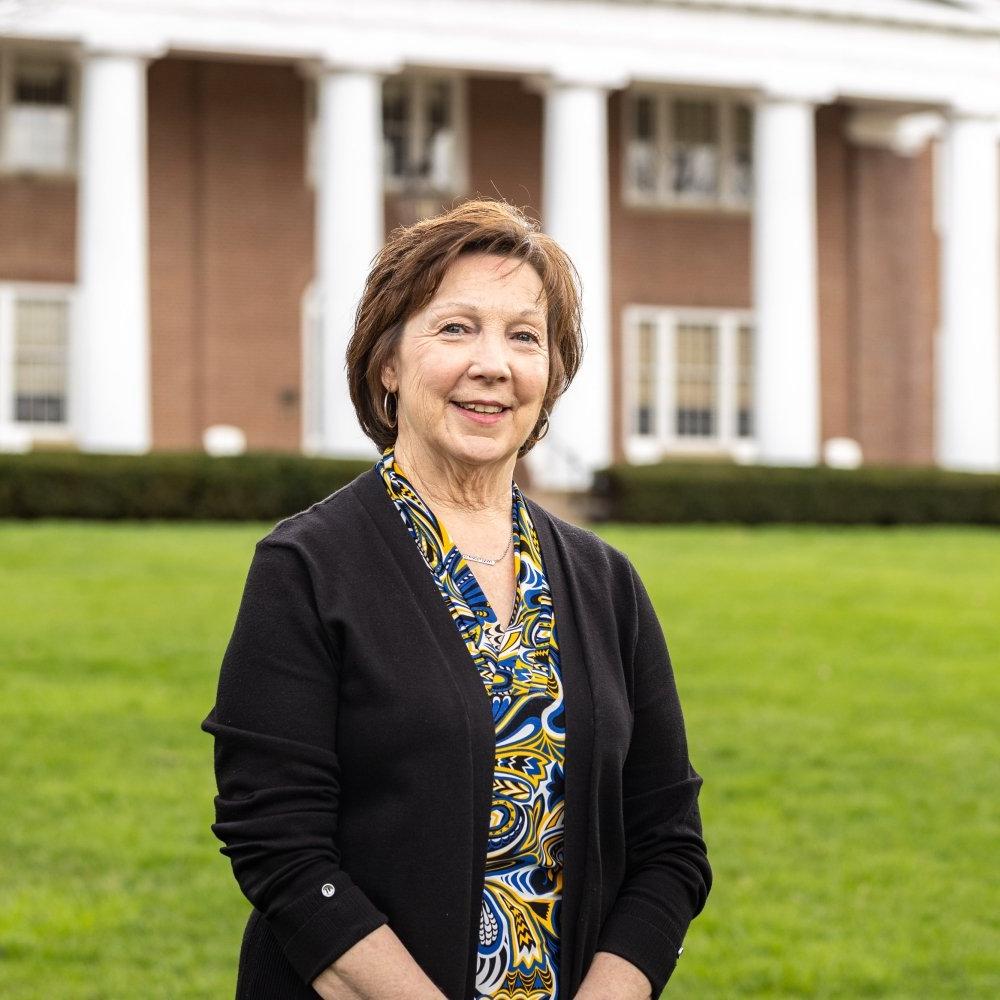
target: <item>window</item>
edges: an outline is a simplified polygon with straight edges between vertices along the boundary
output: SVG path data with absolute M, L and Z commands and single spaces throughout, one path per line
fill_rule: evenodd
M 0 54 L 0 159 L 5 170 L 61 174 L 73 170 L 75 154 L 74 119 L 74 76 L 69 61 L 15 50 L 7 50 Z
M 752 138 L 753 115 L 749 106 L 727 97 L 678 95 L 667 91 L 637 89 L 625 94 L 624 197 L 627 203 L 641 205 L 747 208 L 752 196 Z
M 636 382 L 636 391 L 634 415 L 634 433 L 641 436 L 648 436 L 656 433 L 656 415 L 657 409 L 656 394 L 657 372 L 657 330 L 655 324 L 647 321 L 639 324 L 637 332 Z
M 626 142 L 626 174 L 633 189 L 640 195 L 655 197 L 661 186 L 659 147 L 656 104 L 653 97 L 646 95 L 636 95 L 629 100 L 631 119 L 630 141 Z
M 737 435 L 743 437 L 751 437 L 753 432 L 751 403 L 752 385 L 752 329 L 749 325 L 741 323 L 737 329 Z
M 677 325 L 675 332 L 674 370 L 675 390 L 675 433 L 678 438 L 712 438 L 717 434 L 718 420 L 718 350 L 719 330 L 715 323 L 681 323 Z
M 626 310 L 624 325 L 626 451 L 631 461 L 653 461 L 668 453 L 724 452 L 741 439 L 752 435 L 753 329 L 749 316 L 744 312 L 691 309 L 668 309 L 636 306 Z
M 70 419 L 69 367 L 71 324 L 71 291 L 63 286 L 26 285 L 0 285 L 0 428 L 18 428 L 35 431 L 66 431 Z
M 414 73 L 386 78 L 382 86 L 382 118 L 384 187 L 386 191 L 415 196 L 437 194 L 453 195 L 462 193 L 466 188 L 463 143 L 464 89 L 460 77 Z M 309 79 L 306 92 L 306 170 L 308 183 L 314 184 L 318 173 L 318 144 L 315 139 L 318 105 L 316 80 Z
M 731 178 L 731 190 L 736 199 L 749 204 L 752 197 L 753 174 L 752 170 L 753 140 L 753 113 L 747 105 L 738 104 L 733 107 L 734 125 L 733 152 L 730 166 Z
M 461 91 L 459 78 L 413 74 L 387 78 L 383 84 L 383 112 L 384 170 L 386 189 L 410 194 L 425 192 L 457 193 L 464 187 L 460 167 L 459 132 Z
M 677 100 L 672 103 L 672 131 L 670 153 L 670 191 L 677 198 L 691 197 L 696 199 L 717 200 L 720 193 L 720 162 L 719 109 L 716 103 L 708 101 Z

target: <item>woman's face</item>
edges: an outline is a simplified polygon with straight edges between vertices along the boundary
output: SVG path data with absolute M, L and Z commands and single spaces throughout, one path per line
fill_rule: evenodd
M 416 449 L 464 464 L 502 463 L 516 453 L 537 422 L 547 386 L 549 371 L 549 349 L 542 281 L 532 266 L 508 257 L 479 252 L 460 256 L 450 267 L 429 304 L 407 320 L 393 357 L 383 372 L 383 385 L 397 395 L 398 444 L 411 453 Z M 483 406 L 490 412 L 473 412 L 471 405 Z

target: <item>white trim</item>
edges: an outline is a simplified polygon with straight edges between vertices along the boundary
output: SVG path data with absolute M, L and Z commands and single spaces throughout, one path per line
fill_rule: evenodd
M 622 313 L 623 361 L 622 422 L 625 453 L 628 461 L 636 463 L 654 462 L 669 456 L 705 456 L 736 457 L 754 438 L 738 435 L 738 332 L 741 325 L 755 326 L 752 310 L 634 304 L 626 307 Z M 679 436 L 675 429 L 676 339 L 677 327 L 685 322 L 714 324 L 718 332 L 716 400 L 718 409 L 715 435 L 711 437 L 693 438 Z M 656 331 L 656 369 L 654 381 L 657 406 L 650 435 L 637 435 L 634 429 L 635 392 L 638 355 L 636 330 L 642 322 L 653 324 Z
M 736 339 L 739 322 L 735 320 L 732 313 L 720 314 L 718 325 L 719 330 L 717 384 L 719 435 L 720 441 L 725 448 L 731 448 L 737 438 L 738 413 L 736 404 L 738 371 L 737 360 L 738 349 Z
M 655 447 L 653 458 L 659 458 L 662 454 L 662 442 L 666 440 L 671 430 L 670 415 L 674 413 L 676 408 L 676 389 L 675 380 L 661 377 L 655 379 L 659 387 L 658 399 L 662 407 L 657 414 L 654 425 L 657 429 L 657 435 L 652 443 Z M 668 359 L 675 356 L 675 335 L 674 324 L 667 324 L 656 317 L 652 320 L 656 323 L 658 331 L 657 344 L 657 356 L 661 373 Z
M 990 6 L 995 0 L 967 0 L 956 2 L 933 0 L 652 0 L 667 6 L 768 13 L 791 18 L 813 18 L 821 20 L 893 25 L 905 25 L 946 31 L 986 33 L 996 30 L 1000 13 Z M 634 2 L 634 0 L 604 0 L 604 2 Z
M 78 173 L 80 110 L 80 77 L 78 59 L 64 48 L 33 42 L 0 38 L 0 176 L 26 176 L 56 179 L 75 179 Z M 41 167 L 10 166 L 7 137 L 9 133 L 7 121 L 12 102 L 14 69 L 18 57 L 27 55 L 31 57 L 64 63 L 68 74 L 68 93 L 70 120 L 68 157 L 68 166 L 65 170 Z
M 753 197 L 740 197 L 735 193 L 736 107 L 741 104 L 748 106 L 753 123 L 753 105 L 751 97 L 742 93 L 694 88 L 667 87 L 649 84 L 637 84 L 623 92 L 620 110 L 620 149 L 621 199 L 624 207 L 644 209 L 668 209 L 672 211 L 721 212 L 745 215 L 752 211 Z M 716 198 L 674 194 L 670 181 L 672 151 L 674 143 L 674 105 L 677 100 L 707 101 L 715 106 L 718 126 L 719 193 Z M 629 152 L 634 120 L 634 101 L 638 96 L 653 99 L 654 110 L 657 192 L 651 194 L 641 191 L 634 186 L 629 168 Z
M 6 443 L 13 441 L 71 443 L 74 439 L 73 431 L 76 411 L 77 389 L 75 377 L 76 365 L 76 288 L 73 284 L 46 282 L 0 282 L 0 450 L 6 450 Z M 15 332 L 14 328 L 15 303 L 20 298 L 27 298 L 65 302 L 67 306 L 67 338 L 65 362 L 66 378 L 66 418 L 63 422 L 42 424 L 15 420 L 13 414 L 14 392 Z
M 13 338 L 14 295 L 8 286 L 0 284 L 0 449 L 4 448 L 4 443 L 11 435 L 14 425 L 12 414 L 14 358 Z
M 845 133 L 848 140 L 855 145 L 889 150 L 900 156 L 912 157 L 921 154 L 930 140 L 943 137 L 946 121 L 943 115 L 932 112 L 901 113 L 895 110 L 858 108 L 852 109 L 847 119 Z
M 623 323 L 623 352 L 625 376 L 623 391 L 624 408 L 623 417 L 623 436 L 630 444 L 628 455 L 630 461 L 642 463 L 655 461 L 661 457 L 660 444 L 666 432 L 665 420 L 673 405 L 673 386 L 666 380 L 657 376 L 663 365 L 663 358 L 671 343 L 670 332 L 656 314 L 647 312 L 638 307 L 632 307 L 630 320 L 630 309 L 626 308 Z M 654 407 L 651 423 L 652 434 L 646 435 L 636 433 L 635 422 L 636 401 L 634 392 L 639 361 L 639 343 L 638 330 L 643 324 L 653 326 L 654 363 L 658 374 L 653 377 L 653 391 Z
M 975 10 L 912 0 L 667 0 L 656 2 L 600 0 L 492 0 L 488 3 L 460 0 L 302 0 L 86 0 L 48 0 L 43 4 L 15 5 L 16 15 L 0 17 L 0 31 L 11 36 L 97 47 L 132 46 L 148 53 L 175 52 L 371 65 L 433 65 L 465 72 L 550 73 L 581 66 L 602 79 L 635 79 L 666 83 L 800 92 L 804 86 L 846 98 L 895 101 L 941 106 L 968 103 L 1000 109 L 1000 17 L 985 15 L 986 0 L 978 0 Z
M 303 159 L 304 181 L 308 190 L 315 190 L 318 174 L 318 154 L 319 145 L 316 141 L 319 99 L 318 94 L 319 85 L 316 73 L 301 73 L 304 82 L 303 105 Z
M 301 447 L 305 454 L 322 454 L 323 438 L 322 346 L 320 342 L 322 327 L 319 312 L 319 296 L 316 282 L 312 281 L 306 287 L 300 300 L 301 368 Z

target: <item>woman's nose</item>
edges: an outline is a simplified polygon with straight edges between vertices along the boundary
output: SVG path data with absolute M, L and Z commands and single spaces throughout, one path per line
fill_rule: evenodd
M 506 333 L 483 330 L 478 337 L 474 338 L 474 345 L 469 370 L 470 375 L 494 379 L 509 377 L 510 372 L 507 349 Z

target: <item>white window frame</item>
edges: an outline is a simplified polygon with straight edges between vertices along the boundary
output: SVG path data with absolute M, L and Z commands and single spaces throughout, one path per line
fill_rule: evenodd
M 426 107 L 422 96 L 430 82 L 447 82 L 451 90 L 451 105 L 453 118 L 454 140 L 451 169 L 451 184 L 445 188 L 436 188 L 428 184 L 416 183 L 409 179 L 389 174 L 384 166 L 383 173 L 384 190 L 388 193 L 409 196 L 459 196 L 465 194 L 468 186 L 467 165 L 467 96 L 466 77 L 461 73 L 425 68 L 411 68 L 391 79 L 402 80 L 411 90 L 410 109 Z M 409 128 L 410 148 L 410 159 L 415 158 L 421 147 L 426 124 L 422 117 L 417 116 Z
M 76 288 L 71 284 L 32 282 L 0 282 L 0 451 L 10 442 L 37 442 L 72 443 L 77 398 L 75 374 L 78 368 L 76 357 Z M 68 324 L 66 358 L 66 419 L 59 423 L 42 424 L 15 420 L 13 416 L 14 387 L 15 335 L 14 325 L 15 303 L 21 298 L 50 299 L 68 303 Z
M 37 176 L 57 179 L 64 178 L 76 178 L 78 171 L 80 116 L 80 75 L 78 61 L 64 51 L 22 43 L 0 42 L 0 175 L 27 176 Z M 54 169 L 10 164 L 7 143 L 9 111 L 13 102 L 14 69 L 17 59 L 23 57 L 62 61 L 68 68 L 69 104 L 71 121 L 67 169 Z
M 383 162 L 383 191 L 388 194 L 432 198 L 436 196 L 455 197 L 465 195 L 468 190 L 468 163 L 467 82 L 464 74 L 427 68 L 413 68 L 391 78 L 407 80 L 408 85 L 421 92 L 430 80 L 448 82 L 450 86 L 455 137 L 452 155 L 451 184 L 445 189 L 434 188 L 428 185 L 415 185 L 403 178 L 389 175 Z M 306 76 L 305 116 L 305 178 L 307 186 L 316 189 L 318 175 L 318 151 L 317 132 L 318 110 L 318 82 L 315 76 Z M 411 156 L 419 147 L 423 131 L 423 122 L 418 118 L 415 128 L 410 128 Z M 382 119 L 380 109 L 379 124 L 379 141 L 384 142 Z M 423 107 L 423 101 L 412 100 L 409 107 Z
M 303 97 L 303 177 L 306 187 L 313 190 L 317 187 L 318 167 L 318 91 L 319 83 L 316 75 L 303 71 L 304 88 Z
M 623 358 L 622 425 L 627 461 L 638 464 L 655 462 L 669 456 L 702 456 L 735 457 L 756 443 L 754 436 L 739 436 L 738 389 L 738 339 L 740 326 L 756 327 L 751 310 L 668 307 L 636 304 L 625 307 L 622 316 Z M 715 436 L 698 438 L 677 435 L 675 428 L 676 336 L 678 326 L 685 323 L 700 324 L 710 323 L 718 327 L 718 366 L 716 374 L 716 397 L 718 401 L 718 428 Z M 641 323 L 650 323 L 655 331 L 656 356 L 654 380 L 656 399 L 652 435 L 640 435 L 635 432 L 634 418 L 637 402 L 635 390 L 638 371 L 638 330 Z
M 623 203 L 629 207 L 748 213 L 752 208 L 752 196 L 739 196 L 735 190 L 736 109 L 738 105 L 746 105 L 754 115 L 752 99 L 747 96 L 716 91 L 692 90 L 646 85 L 634 85 L 622 94 L 620 124 L 620 165 Z M 670 188 L 669 177 L 673 140 L 673 103 L 677 100 L 707 101 L 716 105 L 719 125 L 719 196 L 676 195 Z M 633 185 L 628 160 L 634 120 L 634 99 L 638 96 L 652 98 L 656 136 L 657 192 L 644 192 Z
M 301 439 L 303 452 L 307 454 L 320 454 L 323 449 L 323 432 L 324 410 L 322 341 L 323 335 L 317 282 L 313 281 L 306 286 L 301 299 L 301 422 Z

